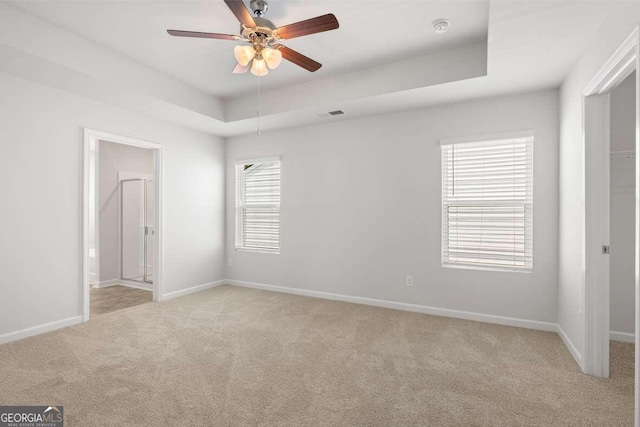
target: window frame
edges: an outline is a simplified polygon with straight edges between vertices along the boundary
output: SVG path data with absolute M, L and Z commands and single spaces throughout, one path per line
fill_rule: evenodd
M 446 268 L 457 269 L 529 274 L 533 273 L 534 265 L 534 204 L 535 146 L 535 134 L 533 130 L 518 131 L 488 134 L 440 139 L 441 157 L 440 161 L 441 195 L 440 211 L 441 213 L 440 230 L 441 242 L 441 267 Z M 461 263 L 449 261 L 445 255 L 446 244 L 445 233 L 445 193 L 446 185 L 444 177 L 445 146 L 466 144 L 471 143 L 486 143 L 516 140 L 519 139 L 529 139 L 531 146 L 531 171 L 530 202 L 522 202 L 524 206 L 530 205 L 530 221 L 531 225 L 530 238 L 531 261 L 530 266 L 521 267 L 478 264 Z
M 234 165 L 235 195 L 235 209 L 234 213 L 235 221 L 235 231 L 234 242 L 235 250 L 239 252 L 244 252 L 270 254 L 276 255 L 280 254 L 282 244 L 281 235 L 281 214 L 282 192 L 282 162 L 279 156 L 235 160 Z M 243 223 L 239 218 L 239 209 L 246 209 L 246 203 L 242 203 L 240 199 L 240 183 L 238 179 L 238 167 L 250 164 L 269 163 L 279 162 L 279 180 L 278 184 L 279 190 L 279 197 L 277 205 L 278 213 L 278 248 L 263 248 L 247 246 L 242 245 L 244 234 L 244 228 Z

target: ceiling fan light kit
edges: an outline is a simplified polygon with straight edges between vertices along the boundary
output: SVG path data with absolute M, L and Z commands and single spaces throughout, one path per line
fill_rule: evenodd
M 339 28 L 339 24 L 334 14 L 328 14 L 280 27 L 276 27 L 271 21 L 262 17 L 268 9 L 268 4 L 266 0 L 251 0 L 250 6 L 255 16 L 252 16 L 242 0 L 224 0 L 226 4 L 240 22 L 241 26 L 241 35 L 236 35 L 176 30 L 167 30 L 171 36 L 219 39 L 224 40 L 241 41 L 249 44 L 235 46 L 234 54 L 238 63 L 233 71 L 235 73 L 243 73 L 249 70 L 256 76 L 268 75 L 269 69 L 276 69 L 280 64 L 283 58 L 311 72 L 317 71 L 322 65 L 300 53 L 281 44 L 282 41 L 297 37 L 333 30 Z M 251 67 L 248 65 L 253 61 Z
M 236 59 L 239 64 L 243 66 L 247 66 L 255 56 L 255 50 L 250 46 L 246 45 L 242 46 L 239 45 L 234 47 L 234 54 Z
M 277 49 L 267 48 L 262 51 L 262 56 L 270 69 L 274 69 L 278 67 L 282 60 L 282 53 Z
M 257 59 L 257 58 L 253 60 L 253 64 L 251 68 L 251 73 L 259 77 L 267 75 L 269 71 L 264 60 L 262 59 Z
M 253 60 L 253 64 L 251 68 L 252 75 L 261 76 L 268 74 L 268 70 L 265 68 L 264 63 L 270 69 L 275 69 L 280 65 L 282 58 L 281 52 L 277 49 L 266 47 L 259 45 L 255 47 L 248 45 L 239 45 L 234 48 L 234 54 L 237 61 L 240 66 L 245 67 Z

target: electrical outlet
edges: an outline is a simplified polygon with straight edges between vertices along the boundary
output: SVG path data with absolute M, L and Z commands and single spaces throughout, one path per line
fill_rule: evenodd
M 407 275 L 406 278 L 406 286 L 413 287 L 414 284 L 413 277 L 412 275 Z
M 228 267 L 232 267 L 233 265 L 233 260 L 232 258 L 228 258 L 227 265 Z

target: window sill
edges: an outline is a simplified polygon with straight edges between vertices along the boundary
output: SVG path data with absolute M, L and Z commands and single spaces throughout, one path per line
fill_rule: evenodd
M 474 270 L 489 271 L 511 273 L 533 273 L 532 268 L 521 268 L 499 267 L 486 266 L 480 265 L 458 264 L 446 263 L 442 263 L 443 268 L 459 269 L 468 270 Z
M 239 252 L 259 253 L 279 255 L 280 251 L 279 250 L 275 250 L 263 249 L 254 248 L 236 247 L 235 250 Z

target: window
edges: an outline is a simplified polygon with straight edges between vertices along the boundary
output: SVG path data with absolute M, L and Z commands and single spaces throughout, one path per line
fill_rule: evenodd
M 442 142 L 442 266 L 466 266 L 471 268 L 531 272 L 533 263 L 533 135 L 512 138 L 490 139 L 478 142 Z
M 252 161 L 236 162 L 236 249 L 260 252 L 279 253 L 280 247 L 280 162 L 278 158 L 271 158 Z

